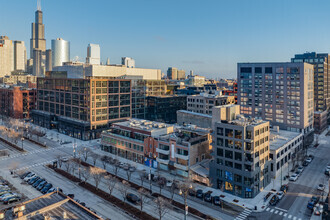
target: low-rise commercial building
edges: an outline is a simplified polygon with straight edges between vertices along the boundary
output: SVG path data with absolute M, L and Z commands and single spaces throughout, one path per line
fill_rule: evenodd
M 201 128 L 211 128 L 212 124 L 212 116 L 207 114 L 197 113 L 185 110 L 178 110 L 177 113 L 177 123 L 180 125 L 188 125 L 190 124 L 195 125 Z
M 29 119 L 31 116 L 31 112 L 34 108 L 35 110 L 36 100 L 36 89 L 26 88 L 18 86 L 14 86 L 2 85 L 0 87 L 0 113 L 1 115 L 10 117 L 18 119 Z
M 122 79 L 89 78 L 83 79 L 76 79 L 66 78 L 65 75 L 55 77 L 51 75 L 44 78 L 38 78 L 37 83 L 37 108 L 33 112 L 33 122 L 38 125 L 48 128 L 57 128 L 59 132 L 84 140 L 99 138 L 102 130 L 109 128 L 113 122 L 131 118 L 131 81 Z
M 274 127 L 274 129 L 270 131 L 270 144 L 269 142 L 270 150 L 269 156 L 270 160 L 270 168 L 271 178 L 275 179 L 276 178 L 283 178 L 285 176 L 289 175 L 289 171 L 299 163 L 299 160 L 303 159 L 302 155 L 301 155 L 303 147 L 303 135 L 302 133 L 286 131 L 281 129 L 280 131 L 278 127 Z
M 210 179 L 214 187 L 237 196 L 245 198 L 253 198 L 269 184 L 271 180 L 269 165 L 269 122 L 264 121 L 251 118 L 246 118 L 240 114 L 240 110 L 238 105 L 229 105 L 225 106 L 218 106 L 213 108 L 213 119 L 212 123 L 213 133 L 212 151 L 213 160 L 210 164 Z
M 234 96 L 230 96 L 222 95 L 221 91 L 215 91 L 215 92 L 211 94 L 207 92 L 201 93 L 198 95 L 191 95 L 187 96 L 187 110 L 190 111 L 198 113 L 207 114 L 212 115 L 212 109 L 214 106 L 218 106 L 230 104 L 235 104 L 235 98 Z

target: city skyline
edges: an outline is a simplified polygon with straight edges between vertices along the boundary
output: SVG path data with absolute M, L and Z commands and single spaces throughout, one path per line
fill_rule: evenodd
M 111 63 L 121 64 L 121 57 L 129 56 L 136 60 L 136 66 L 146 68 L 160 68 L 165 74 L 168 67 L 173 66 L 186 71 L 193 70 L 195 74 L 203 75 L 214 78 L 237 78 L 236 62 L 266 62 L 270 61 L 289 62 L 293 54 L 315 51 L 320 53 L 327 52 L 326 41 L 330 35 L 330 31 L 320 28 L 325 25 L 326 7 L 330 2 L 323 1 L 319 4 L 307 1 L 292 1 L 288 2 L 283 0 L 270 3 L 259 1 L 209 1 L 205 2 L 191 1 L 184 1 L 176 2 L 176 7 L 172 7 L 173 2 L 125 1 L 100 1 L 96 4 L 91 5 L 89 1 L 80 1 L 79 12 L 75 11 L 76 4 L 72 2 L 56 1 L 58 2 L 42 1 L 42 10 L 44 14 L 45 34 L 47 41 L 47 49 L 51 48 L 51 40 L 60 37 L 71 42 L 71 59 L 79 55 L 79 61 L 85 61 L 87 44 L 92 43 L 99 44 L 101 49 L 101 60 L 104 64 L 109 56 Z M 27 45 L 31 36 L 30 26 L 34 19 L 34 13 L 37 8 L 37 1 L 14 0 L 6 3 L 4 11 L 0 15 L 2 31 L 0 35 L 5 35 L 14 40 L 22 40 Z M 315 31 L 307 31 L 310 27 L 320 30 L 315 36 Z M 15 15 L 11 13 L 15 9 Z

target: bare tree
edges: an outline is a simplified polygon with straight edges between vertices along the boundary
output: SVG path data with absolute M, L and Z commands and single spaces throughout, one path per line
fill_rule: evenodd
M 116 177 L 118 174 L 119 166 L 119 162 L 115 161 L 112 165 L 111 163 L 113 170 L 113 171 Z
M 70 172 L 71 164 L 72 166 L 72 162 L 73 161 L 69 160 L 68 161 L 64 163 L 64 165 L 66 169 L 67 172 Z
M 126 201 L 126 196 L 127 196 L 130 185 L 127 181 L 123 180 L 121 185 L 120 183 L 118 190 L 120 191 L 120 192 L 124 200 L 125 203 Z
M 156 205 L 157 211 L 159 216 L 159 220 L 161 220 L 164 216 L 169 210 L 169 202 L 165 199 L 159 196 L 160 197 L 157 197 L 154 201 Z
M 176 190 L 176 187 L 174 183 L 173 182 L 169 189 L 170 194 L 171 198 L 171 202 L 173 202 L 174 195 Z
M 143 184 L 145 180 L 145 176 L 146 174 L 144 170 L 142 171 L 140 171 L 139 174 L 139 178 L 141 182 L 141 186 L 143 187 Z
M 159 177 L 157 183 L 157 184 L 159 188 L 159 193 L 161 196 L 162 189 L 165 187 L 166 181 L 164 177 L 157 176 Z
M 74 175 L 76 170 L 78 170 L 79 166 L 76 162 L 72 161 L 72 167 L 71 165 L 72 174 Z
M 86 162 L 92 151 L 91 152 L 90 148 L 88 148 L 84 147 L 81 151 L 85 162 Z
M 98 190 L 98 187 L 100 182 L 102 178 L 106 172 L 104 169 L 97 167 L 92 167 L 91 165 L 90 169 L 90 173 L 94 180 L 95 184 L 96 190 Z
M 91 152 L 90 154 L 92 158 L 93 162 L 94 167 L 96 164 L 96 162 L 99 157 L 99 155 L 95 153 Z
M 78 165 L 78 169 L 77 167 L 78 171 L 78 176 L 80 180 L 82 177 L 83 169 L 80 163 Z
M 133 166 L 132 166 L 127 169 L 129 170 L 126 170 L 127 180 L 130 181 L 131 176 L 134 171 L 135 173 L 136 168 Z
M 143 204 L 147 201 L 149 193 L 149 192 L 142 187 L 138 190 L 139 197 L 140 199 L 140 209 L 142 213 L 143 208 Z
M 59 167 L 61 168 L 62 166 L 63 161 L 62 160 L 63 155 L 58 154 L 57 153 L 56 158 L 58 162 Z
M 85 183 L 87 182 L 90 177 L 91 173 L 90 175 L 90 170 L 86 168 L 83 168 L 85 169 L 81 172 L 83 173 L 81 173 Z
M 106 166 L 108 162 L 108 157 L 105 155 L 103 155 L 100 159 L 102 163 L 104 169 L 106 169 Z
M 109 191 L 109 195 L 111 196 L 114 189 L 118 182 L 119 182 L 117 178 L 113 176 L 109 175 L 107 176 L 105 176 L 107 186 L 108 186 Z

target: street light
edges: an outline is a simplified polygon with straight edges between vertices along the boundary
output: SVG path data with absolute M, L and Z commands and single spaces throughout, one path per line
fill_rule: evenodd
M 189 191 L 189 190 L 193 188 L 192 185 L 192 184 L 183 183 L 180 185 L 179 194 L 179 195 L 183 196 L 184 200 L 184 208 L 185 206 L 184 215 L 184 220 L 186 220 L 187 219 L 188 211 L 187 199 Z
M 25 150 L 23 148 L 23 144 L 24 138 L 23 137 L 21 138 L 22 144 L 22 150 Z

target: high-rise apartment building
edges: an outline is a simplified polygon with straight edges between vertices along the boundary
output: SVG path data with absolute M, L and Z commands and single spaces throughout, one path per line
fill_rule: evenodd
M 19 71 L 24 71 L 26 70 L 27 60 L 26 48 L 24 42 L 25 41 L 14 41 L 14 70 Z
M 241 107 L 241 113 L 245 115 L 269 121 L 274 126 L 278 126 L 283 130 L 295 131 L 304 133 L 305 138 L 304 142 L 308 141 L 312 141 L 314 109 L 314 69 L 313 65 L 306 63 L 238 63 L 238 103 Z
M 214 106 L 212 121 L 212 128 L 214 132 L 212 138 L 213 160 L 210 164 L 210 177 L 213 187 L 243 198 L 253 198 L 268 185 L 271 181 L 269 166 L 269 122 L 260 119 L 246 118 L 240 114 L 240 108 L 238 105 Z
M 167 71 L 167 76 L 169 79 L 176 80 L 184 80 L 185 78 L 185 71 L 183 70 L 178 70 L 177 68 L 173 67 L 169 67 Z
M 122 65 L 124 65 L 129 68 L 135 68 L 135 60 L 133 58 L 127 57 L 122 57 Z
M 304 62 L 312 64 L 314 67 L 314 98 L 315 102 L 314 103 L 315 111 L 321 111 L 321 112 L 330 108 L 330 56 L 328 53 L 324 53 L 318 54 L 314 52 L 310 52 L 312 53 L 297 54 L 290 60 L 295 63 L 299 63 Z
M 50 49 L 46 50 L 46 71 L 52 71 L 52 51 L 53 50 Z
M 52 52 L 52 66 L 62 66 L 64 62 L 69 62 L 70 60 L 70 42 L 62 39 L 63 38 L 57 38 L 56 40 L 52 40 L 51 44 Z
M 87 53 L 86 62 L 88 64 L 95 64 L 100 65 L 100 46 L 97 44 L 89 44 L 87 49 Z
M 35 13 L 35 23 L 32 23 L 32 30 L 30 42 L 30 58 L 34 59 L 33 64 L 33 74 L 39 76 L 44 76 L 46 68 L 45 69 L 46 61 L 46 46 L 45 31 L 45 27 L 43 23 L 43 14 L 40 7 L 39 6 L 37 10 Z
M 0 36 L 0 77 L 2 77 L 6 75 L 10 75 L 11 73 L 14 69 L 14 48 L 12 40 L 8 40 L 10 39 L 6 36 Z

